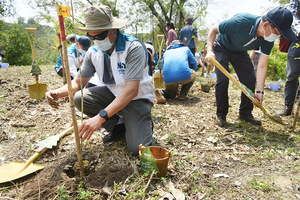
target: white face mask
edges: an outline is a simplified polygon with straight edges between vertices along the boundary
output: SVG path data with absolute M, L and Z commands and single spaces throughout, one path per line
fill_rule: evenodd
M 94 40 L 94 44 L 100 49 L 103 51 L 105 51 L 110 50 L 113 44 L 113 42 L 112 44 L 107 36 L 104 40 Z
M 86 53 L 86 50 L 78 49 L 78 52 L 82 54 L 83 55 L 87 54 Z
M 279 35 L 272 33 L 271 25 L 270 28 L 271 34 L 268 36 L 265 35 L 265 31 L 264 34 L 264 40 L 265 40 L 269 42 L 273 42 L 278 39 L 280 39 L 278 38 L 282 35 Z

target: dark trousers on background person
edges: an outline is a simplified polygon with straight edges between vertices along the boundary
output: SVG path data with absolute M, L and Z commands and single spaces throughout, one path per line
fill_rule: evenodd
M 217 61 L 229 72 L 229 62 L 231 63 L 238 77 L 240 82 L 247 86 L 254 94 L 256 79 L 255 72 L 249 55 L 246 51 L 240 52 L 232 52 L 227 49 L 216 39 L 213 46 L 213 50 Z M 215 88 L 215 92 L 217 104 L 217 116 L 226 116 L 228 113 L 229 104 L 228 101 L 228 91 L 229 79 L 216 67 L 217 80 Z M 252 102 L 246 95 L 242 93 L 241 96 L 241 102 L 239 112 L 242 115 L 247 116 L 252 114 L 253 106 Z
M 300 73 L 300 46 L 299 48 L 300 40 L 300 36 L 297 41 L 293 42 L 291 42 L 289 49 L 287 53 L 287 64 L 286 69 L 287 79 L 285 84 L 285 88 L 284 92 L 285 96 L 285 104 L 293 105 L 299 84 L 298 77 L 299 79 Z

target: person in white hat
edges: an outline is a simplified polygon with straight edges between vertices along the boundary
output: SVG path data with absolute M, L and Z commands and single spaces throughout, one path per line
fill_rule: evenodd
M 85 27 L 78 27 L 79 30 L 87 32 L 87 36 L 94 41 L 94 46 L 89 49 L 82 65 L 82 84 L 85 86 L 96 71 L 101 83 L 105 86 L 97 86 L 83 89 L 83 112 L 91 118 L 83 122 L 79 129 L 79 136 L 83 139 L 90 139 L 93 133 L 102 126 L 110 133 L 103 138 L 103 142 L 110 142 L 118 140 L 126 131 L 125 135 L 128 151 L 134 154 L 138 154 L 140 144 L 147 146 L 152 145 L 153 141 L 152 133 L 153 129 L 153 124 L 151 116 L 151 111 L 155 98 L 154 91 L 154 87 L 152 83 L 152 77 L 148 75 L 147 56 L 147 51 L 144 45 L 134 37 L 122 33 L 119 29 L 123 28 L 126 24 L 128 20 L 114 18 L 109 7 L 102 5 L 86 7 L 84 11 Z M 47 92 L 45 97 L 51 106 L 52 101 L 68 96 L 67 86 Z M 81 92 L 76 92 L 80 90 L 80 78 L 77 76 L 72 82 L 72 86 L 74 94 L 74 102 L 77 109 L 81 110 Z

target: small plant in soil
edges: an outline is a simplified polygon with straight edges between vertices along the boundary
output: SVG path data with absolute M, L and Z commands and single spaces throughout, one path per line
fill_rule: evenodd
M 69 194 L 70 193 L 66 192 L 65 185 L 64 183 L 63 185 L 59 187 L 58 185 L 57 188 L 58 192 L 57 190 L 56 193 L 58 196 L 58 200 L 70 200 L 69 196 L 68 198 Z
M 84 181 L 81 181 L 78 187 L 78 193 L 79 193 L 77 197 L 77 199 L 82 200 L 87 200 L 91 199 L 91 198 L 94 193 L 95 192 L 89 191 L 87 191 L 87 188 Z
M 266 180 L 258 181 L 260 180 L 254 179 L 251 183 L 252 187 L 256 189 L 258 189 L 264 192 L 269 193 L 272 191 L 273 191 L 277 188 L 275 186 L 271 184 L 266 182 Z

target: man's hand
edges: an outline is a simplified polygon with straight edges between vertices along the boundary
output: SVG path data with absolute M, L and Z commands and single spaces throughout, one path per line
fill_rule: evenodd
M 51 107 L 59 109 L 58 108 L 58 102 L 57 102 L 59 98 L 59 94 L 58 92 L 54 90 L 51 90 L 45 93 L 45 98 L 47 101 L 47 102 Z
M 105 121 L 105 119 L 99 116 L 101 115 L 98 114 L 92 118 L 89 119 L 83 122 L 81 126 L 79 128 L 79 137 L 83 139 L 84 140 L 89 140 L 92 135 L 95 131 L 101 127 L 101 126 Z
M 261 93 L 257 93 L 256 92 L 255 97 L 259 102 L 261 106 L 262 105 L 263 99 L 263 94 Z M 258 105 L 253 104 L 256 106 Z
M 212 56 L 215 60 L 216 59 L 215 54 L 214 55 L 213 51 L 207 51 L 207 53 L 205 57 L 205 62 L 209 63 L 207 64 L 211 63 L 210 59 Z

